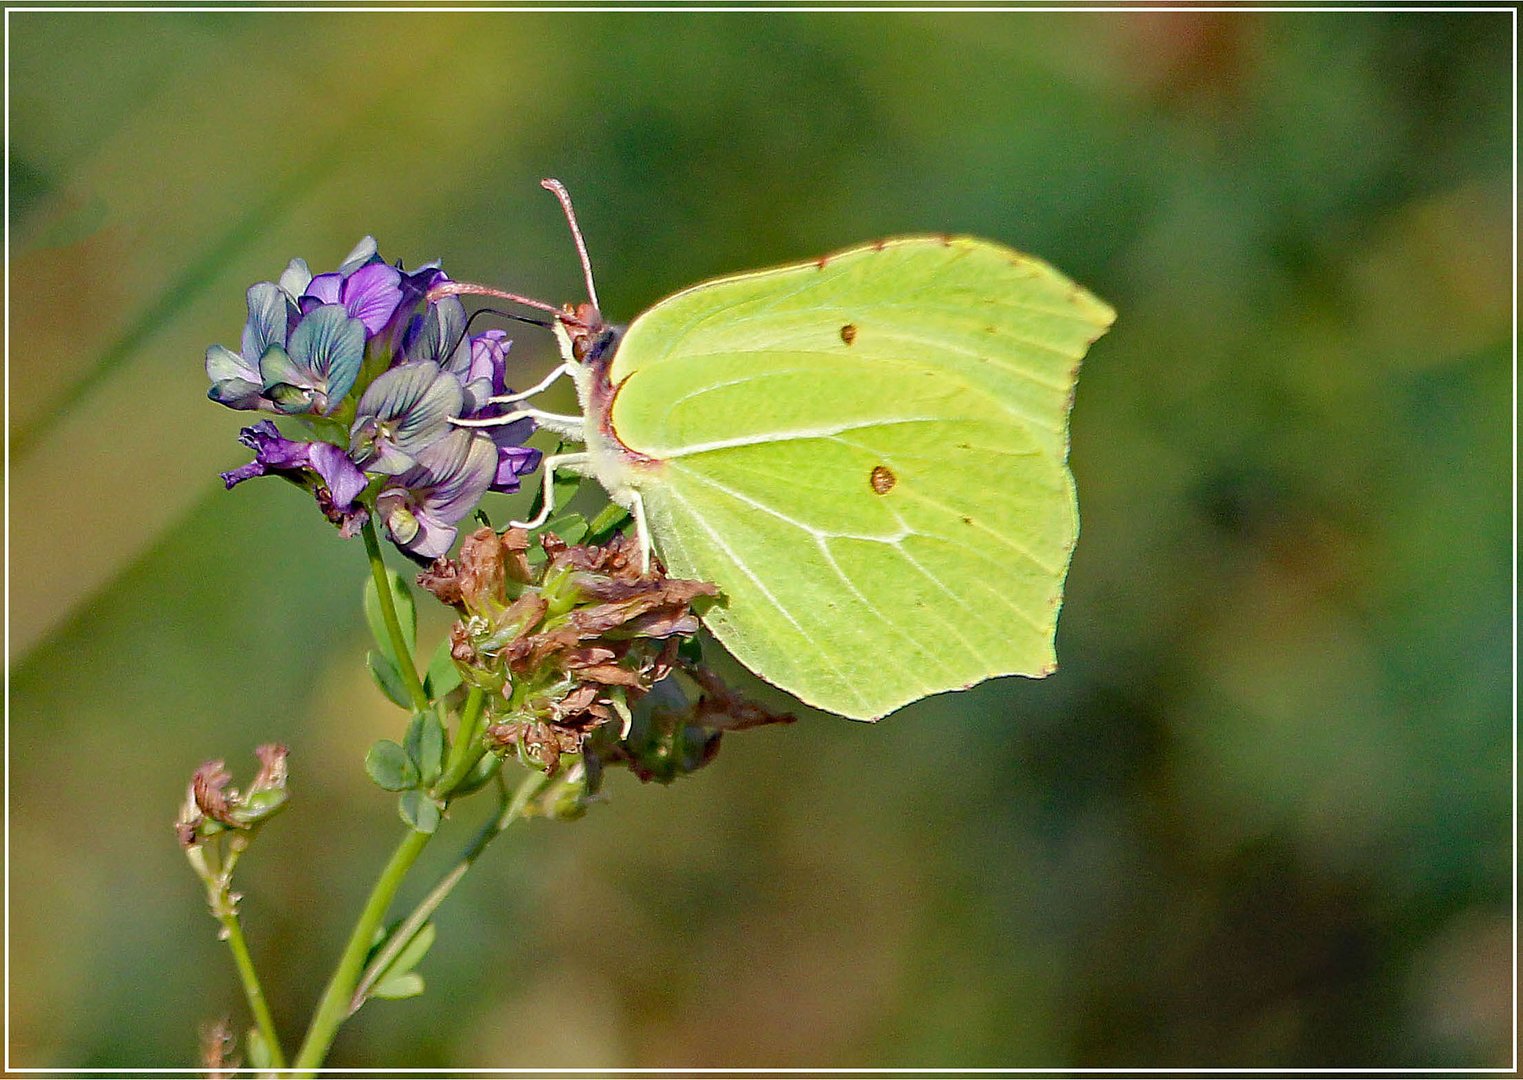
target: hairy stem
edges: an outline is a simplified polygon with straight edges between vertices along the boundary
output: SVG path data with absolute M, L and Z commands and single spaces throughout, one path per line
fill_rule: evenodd
M 367 517 L 362 529 L 371 571 L 376 588 L 381 611 L 403 681 L 415 711 L 424 712 L 429 706 L 429 700 L 420 680 L 397 615 L 373 517 Z
M 278 1069 L 285 1068 L 285 1056 L 266 1000 L 242 931 L 240 922 L 230 900 L 222 910 L 218 910 L 217 917 L 224 929 L 224 935 L 234 959 L 254 1021 L 268 1049 L 270 1067 Z
M 231 890 L 232 875 L 240 854 L 247 847 L 247 837 L 235 842 L 224 858 L 219 855 L 220 845 L 215 848 L 197 845 L 186 851 L 188 859 L 205 886 L 209 910 L 224 929 L 219 936 L 228 943 L 253 1018 L 268 1048 L 271 1066 L 283 1069 L 285 1065 L 284 1052 L 238 918 L 236 899 Z

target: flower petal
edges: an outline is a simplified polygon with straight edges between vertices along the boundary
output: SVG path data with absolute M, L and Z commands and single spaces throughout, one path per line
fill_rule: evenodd
M 291 336 L 289 347 L 292 360 L 315 376 L 314 386 L 324 390 L 328 400 L 326 411 L 331 411 L 353 386 L 363 360 L 365 341 L 365 326 L 358 319 L 350 318 L 343 306 L 324 304 L 306 315 Z
M 271 402 L 264 396 L 262 385 L 237 378 L 215 381 L 208 391 L 208 396 L 211 400 L 230 408 L 241 410 L 257 410 L 265 408 Z
M 257 362 L 269 345 L 274 344 L 282 346 L 286 345 L 287 317 L 287 298 L 278 285 L 268 282 L 260 282 L 247 289 L 248 318 L 243 332 L 242 343 L 243 356 L 251 362 Z
M 394 500 L 385 504 L 379 503 L 377 509 L 383 513 L 383 522 L 388 533 L 396 544 L 405 548 L 417 537 L 420 531 L 420 524 L 413 508 L 403 500 Z
M 279 287 L 286 292 L 294 304 L 305 293 L 313 277 L 307 263 L 302 258 L 293 258 L 278 280 Z
M 378 259 L 377 244 L 373 236 L 367 235 L 361 239 L 340 265 L 338 273 L 346 277 L 366 265 Z
M 264 395 L 283 413 L 294 414 L 310 412 L 314 400 L 314 391 L 312 375 L 295 363 L 286 351 L 278 345 L 270 345 L 260 360 L 260 371 Z
M 423 506 L 428 513 L 441 522 L 452 523 L 466 517 L 490 488 L 497 471 L 497 452 L 491 441 L 483 436 L 463 429 L 456 429 L 417 454 L 420 469 L 430 474 L 431 482 L 421 493 Z
M 345 280 L 341 292 L 344 307 L 350 316 L 359 320 L 369 335 L 376 334 L 387 325 L 403 297 L 400 272 L 383 262 L 375 262 L 361 267 Z
M 257 366 L 257 360 L 252 364 L 242 356 L 221 345 L 213 345 L 207 349 L 205 356 L 205 367 L 208 378 L 214 383 L 237 379 L 252 383 L 262 382 Z
M 540 466 L 542 454 L 538 449 L 521 446 L 509 446 L 497 445 L 498 457 L 496 471 L 490 490 L 502 493 L 513 493 L 520 489 L 520 478 L 533 472 Z
M 331 495 L 334 506 L 339 510 L 349 510 L 368 484 L 368 478 L 349 458 L 342 448 L 324 442 L 310 443 L 309 459 L 311 467 L 323 481 Z
M 342 274 L 335 272 L 329 272 L 312 277 L 301 297 L 303 313 L 320 304 L 339 304 L 341 290 L 344 278 Z M 315 304 L 310 302 L 316 300 Z
M 506 354 L 511 344 L 505 331 L 498 329 L 491 329 L 470 338 L 471 359 L 467 380 L 487 379 L 491 382 L 493 395 L 506 394 L 505 377 Z
M 378 377 L 366 390 L 357 407 L 355 430 L 356 438 L 364 436 L 360 426 L 369 418 L 378 419 L 389 433 L 389 441 L 408 455 L 414 456 L 446 432 L 449 418 L 459 415 L 464 399 L 463 392 L 457 380 L 431 363 L 408 363 L 394 368 Z
M 410 541 L 400 545 L 415 555 L 427 559 L 435 559 L 447 553 L 459 532 L 454 525 L 438 521 L 425 511 L 417 513 L 414 517 L 415 532 Z
M 272 471 L 290 471 L 306 465 L 311 444 L 285 439 L 272 422 L 266 420 L 241 430 L 239 440 L 255 452 L 255 460 L 235 470 L 221 474 L 226 487 L 230 489 L 243 481 Z

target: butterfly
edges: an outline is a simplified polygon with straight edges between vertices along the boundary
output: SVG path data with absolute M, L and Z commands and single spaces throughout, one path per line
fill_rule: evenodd
M 499 401 L 522 402 L 564 376 L 574 381 L 582 413 L 566 417 L 523 406 L 494 422 L 527 417 L 584 447 L 546 460 L 545 502 L 533 528 L 549 518 L 556 469 L 591 476 L 632 515 L 645 559 L 653 549 L 672 574 L 716 583 L 722 598 L 703 617 L 713 636 L 754 673 L 817 708 L 855 719 L 876 719 L 919 698 L 1006 674 L 1042 677 L 1055 669 L 1054 629 L 1079 524 L 1075 488 L 1068 466 L 1068 422 L 1080 360 L 1114 320 L 1114 310 L 1047 264 L 994 242 L 961 236 L 910 236 L 881 240 L 804 262 L 709 280 L 661 300 L 625 328 L 606 324 L 599 311 L 586 249 L 564 186 L 546 179 L 568 218 L 584 270 L 590 302 L 565 309 L 483 286 L 451 282 L 446 291 L 504 297 L 552 312 L 564 362 L 537 386 Z

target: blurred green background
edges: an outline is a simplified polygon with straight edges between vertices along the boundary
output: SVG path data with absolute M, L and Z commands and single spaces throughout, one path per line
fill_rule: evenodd
M 580 298 L 580 274 L 558 210 L 536 181 L 558 175 L 574 192 L 609 318 L 626 319 L 681 285 L 904 231 L 971 231 L 1046 257 L 1117 306 L 1120 321 L 1086 361 L 1072 425 L 1084 525 L 1058 635 L 1062 669 L 1047 681 L 1003 680 L 913 706 L 874 727 L 812 714 L 793 727 L 731 735 L 713 766 L 667 790 L 615 774 L 609 802 L 576 824 L 530 823 L 501 840 L 444 910 L 423 999 L 370 1005 L 343 1032 L 331 1063 L 352 1066 L 1500 1066 L 1510 1055 L 1510 16 L 1493 14 L 667 14 L 11 13 L 10 1024 L 12 1064 L 69 1068 L 189 1065 L 200 1021 L 244 1013 L 231 966 L 169 827 L 192 769 L 218 756 L 246 779 L 259 741 L 290 744 L 295 799 L 239 870 L 248 932 L 280 1022 L 294 1043 L 364 894 L 403 826 L 360 768 L 365 747 L 404 724 L 362 670 L 364 558 L 286 485 L 263 481 L 224 494 L 215 473 L 243 462 L 238 416 L 205 401 L 204 347 L 239 340 L 245 288 L 300 256 L 329 269 L 368 231 L 386 256 L 559 301 Z M 520 385 L 549 368 L 548 342 L 516 328 Z

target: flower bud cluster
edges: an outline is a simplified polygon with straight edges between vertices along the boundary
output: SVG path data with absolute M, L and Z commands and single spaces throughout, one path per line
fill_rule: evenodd
M 531 559 L 528 533 L 516 528 L 501 534 L 484 527 L 463 541 L 458 560 L 439 560 L 418 582 L 463 614 L 452 630 L 452 655 L 466 682 L 488 691 L 489 708 L 486 741 L 498 753 L 514 752 L 526 763 L 553 774 L 567 755 L 579 755 L 581 791 L 594 792 L 603 764 L 627 764 L 645 779 L 668 779 L 706 764 L 717 749 L 718 729 L 787 720 L 738 701 L 690 659 L 685 646 L 699 628 L 698 609 L 718 595 L 712 584 L 667 577 L 659 562 L 643 573 L 637 542 L 619 535 L 600 545 L 569 545 L 548 532 L 539 538 L 543 557 Z M 637 704 L 677 670 L 703 688 L 703 712 L 686 707 L 687 723 L 672 720 L 685 709 L 636 710 Z M 697 747 L 672 759 L 679 766 L 647 765 L 660 756 L 652 741 L 672 740 L 674 730 Z M 662 693 L 685 707 L 685 698 L 667 681 Z M 686 729 L 707 723 L 707 730 L 697 736 Z
M 281 475 L 312 491 L 324 513 L 349 537 L 361 527 L 373 507 L 393 542 L 423 561 L 443 555 L 455 540 L 456 526 L 488 491 L 512 492 L 539 465 L 540 453 L 522 444 L 534 427 L 528 419 L 480 430 L 452 425 L 455 419 L 480 420 L 503 416 L 507 407 L 491 400 L 509 393 L 505 380 L 506 334 L 495 329 L 471 335 L 463 304 L 453 295 L 430 301 L 429 292 L 449 279 L 436 263 L 411 272 L 385 262 L 367 236 L 336 271 L 313 276 L 304 260 L 295 259 L 277 281 L 254 284 L 247 293 L 248 315 L 239 352 L 217 344 L 205 354 L 210 398 L 228 407 L 300 419 L 311 437 L 292 440 L 267 419 L 244 429 L 239 438 L 256 454 L 253 462 L 222 475 L 227 488 L 258 475 Z

